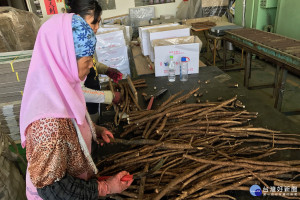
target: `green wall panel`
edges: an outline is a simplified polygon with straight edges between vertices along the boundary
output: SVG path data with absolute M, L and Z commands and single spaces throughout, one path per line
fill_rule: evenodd
M 275 25 L 276 11 L 276 7 L 269 8 L 265 8 L 265 6 L 261 6 L 262 2 L 262 0 L 246 0 L 246 4 L 245 23 L 245 27 L 248 28 L 254 28 L 260 30 L 264 30 L 265 25 L 270 25 L 274 26 Z M 243 2 L 243 1 L 244 0 L 237 0 L 236 3 L 235 14 L 235 18 L 234 22 L 238 25 L 242 25 Z M 277 0 L 272 0 L 275 1 Z
M 276 18 L 275 28 L 275 32 L 281 35 L 282 35 L 299 40 L 300 40 L 300 0 L 279 0 L 278 2 L 278 6 Z
M 256 1 L 259 1 L 257 0 L 246 0 L 246 8 L 245 19 L 246 17 L 245 22 L 245 27 L 249 28 L 253 28 L 253 18 L 255 10 L 253 9 L 255 9 L 255 5 Z
M 242 22 L 243 16 L 242 18 L 243 10 L 243 0 L 236 0 L 235 6 L 235 10 L 234 23 L 237 25 L 242 26 Z
M 254 5 L 254 0 L 246 0 L 246 4 L 245 21 L 245 27 L 250 28 L 252 28 L 253 13 Z M 238 0 L 236 1 L 235 14 L 234 23 L 240 26 L 242 26 L 243 16 L 243 0 Z

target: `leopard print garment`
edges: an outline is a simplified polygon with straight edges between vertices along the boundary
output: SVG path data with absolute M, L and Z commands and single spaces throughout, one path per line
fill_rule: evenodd
M 27 159 L 30 164 L 28 170 L 32 182 L 35 187 L 40 188 L 51 184 L 55 181 L 60 180 L 67 173 L 72 176 L 76 177 L 86 172 L 90 174 L 92 173 L 91 167 L 87 164 L 87 160 L 81 149 L 75 129 L 71 119 L 53 118 L 44 118 L 36 121 L 29 125 L 26 131 L 26 153 Z

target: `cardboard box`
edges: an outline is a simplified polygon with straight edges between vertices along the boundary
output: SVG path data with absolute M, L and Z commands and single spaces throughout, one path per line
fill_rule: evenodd
M 162 20 L 169 19 L 174 19 L 175 18 L 174 15 L 160 15 L 160 19 Z
M 139 32 L 140 44 L 143 55 L 149 55 L 148 40 L 149 34 L 147 34 L 147 30 L 158 28 L 164 27 L 177 26 L 180 24 L 176 23 L 170 23 L 168 24 L 163 24 L 151 26 L 139 27 Z
M 147 36 L 146 33 L 147 30 L 151 29 L 164 27 L 175 26 L 180 25 L 177 23 L 170 23 L 166 24 L 163 24 L 148 26 L 139 27 L 138 30 L 139 32 L 139 36 L 141 39 Z
M 229 0 L 202 0 L 202 7 L 211 7 L 224 6 L 228 6 L 229 2 Z
M 128 48 L 125 41 L 124 34 L 124 30 L 111 30 L 113 31 L 102 33 L 96 34 L 97 41 L 96 46 L 96 52 L 99 63 L 100 62 L 110 67 L 115 68 L 122 72 L 124 74 L 130 74 L 129 62 L 128 55 Z M 110 29 L 114 29 L 116 27 L 110 27 Z
M 103 19 L 103 23 L 106 24 L 128 24 L 129 19 L 129 15 L 127 14 L 123 14 L 125 15 L 121 15 L 108 18 Z
M 154 50 L 151 43 L 153 40 L 160 39 L 172 38 L 179 37 L 190 36 L 190 31 L 191 27 L 189 26 L 183 25 L 179 25 L 177 26 L 169 27 L 165 27 L 161 28 L 151 29 L 147 31 L 149 36 L 147 46 L 148 46 L 149 56 L 152 62 L 156 61 L 155 60 L 154 55 Z
M 110 32 L 101 33 L 97 33 L 96 35 L 97 41 L 96 45 L 96 49 L 104 49 L 116 47 L 126 46 L 125 37 L 124 39 L 124 34 L 123 30 L 110 30 Z
M 127 45 L 129 45 L 132 38 L 132 28 L 131 26 L 127 26 L 112 24 L 107 24 L 100 26 L 98 30 L 97 29 L 97 34 L 101 34 L 108 33 L 115 31 L 122 30 L 124 35 L 125 40 Z
M 126 46 L 116 47 L 112 48 L 100 49 L 96 46 L 96 50 L 97 58 L 99 62 L 104 64 L 108 66 L 119 70 L 122 74 L 129 75 L 130 75 L 129 61 L 128 56 L 128 47 Z
M 129 41 L 129 44 L 132 39 L 132 37 L 133 31 L 131 26 L 125 26 L 126 32 L 125 36 L 127 41 Z
M 192 23 L 203 22 L 207 21 L 214 22 L 217 24 L 219 22 L 224 21 L 222 22 L 227 21 L 228 23 L 228 19 L 226 17 L 222 18 L 224 17 L 214 16 L 210 16 L 212 17 L 204 17 L 200 18 L 188 19 L 184 21 L 183 20 L 183 24 L 190 25 L 191 27 Z
M 154 74 L 154 64 L 148 62 L 147 57 L 146 57 L 142 55 L 140 46 L 133 45 L 131 48 L 132 52 L 133 58 L 134 61 L 137 74 L 137 75 Z
M 155 18 L 156 19 L 151 19 L 150 22 L 150 24 L 156 25 L 160 24 L 173 23 L 179 23 L 183 20 L 175 18 L 173 18 L 167 19 Z
M 181 57 L 187 57 L 191 60 L 188 62 L 189 74 L 199 73 L 199 63 L 200 51 L 202 46 L 202 42 L 198 37 L 194 36 L 189 36 L 191 37 L 171 38 L 173 39 L 157 40 L 153 41 L 155 56 L 155 77 L 162 76 L 168 76 L 168 64 L 170 59 L 170 55 L 173 55 L 175 63 L 176 63 L 175 74 L 179 75 Z M 168 43 L 171 45 L 163 45 Z

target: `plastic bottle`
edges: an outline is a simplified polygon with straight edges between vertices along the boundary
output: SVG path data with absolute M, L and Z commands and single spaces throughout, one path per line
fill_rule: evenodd
M 175 82 L 176 77 L 175 76 L 175 61 L 173 60 L 173 56 L 170 56 L 170 60 L 168 68 L 169 68 L 169 72 L 168 77 L 169 82 Z
M 181 59 L 180 68 L 180 81 L 187 81 L 188 79 L 188 62 L 186 57 L 182 57 Z

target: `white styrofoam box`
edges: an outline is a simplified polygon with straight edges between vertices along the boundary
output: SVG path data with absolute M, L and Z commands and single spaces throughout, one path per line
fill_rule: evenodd
M 158 28 L 164 27 L 177 26 L 180 24 L 176 23 L 169 23 L 167 24 L 163 24 L 151 26 L 139 27 L 139 35 L 141 42 L 141 49 L 144 56 L 149 55 L 148 46 L 148 40 L 149 34 L 147 34 L 147 30 Z
M 113 31 L 116 31 L 121 30 L 120 27 L 117 27 L 113 25 L 103 25 L 102 27 L 101 25 L 97 31 L 97 34 L 101 34 Z
M 122 30 L 123 30 L 125 39 L 126 40 L 126 44 L 129 45 L 131 40 L 132 40 L 132 27 L 130 26 L 125 26 L 117 24 L 105 24 L 101 26 L 100 26 L 98 30 L 97 29 L 97 33 L 105 33 L 113 31 Z
M 188 63 L 188 73 L 191 74 L 199 73 L 199 62 L 200 52 L 202 44 L 201 40 L 197 37 L 195 37 L 195 43 L 187 44 L 182 44 L 163 46 L 156 46 L 154 47 L 155 55 L 155 75 L 156 77 L 161 76 L 167 76 L 168 74 L 168 64 L 170 60 L 170 55 L 173 55 L 173 58 L 176 64 L 175 71 L 175 75 L 179 75 L 181 57 L 187 57 L 191 60 Z
M 126 37 L 129 42 L 130 40 L 131 42 L 132 38 L 133 31 L 131 26 L 125 26 L 126 32 Z
M 151 44 L 152 41 L 158 39 L 163 39 L 179 37 L 190 36 L 190 27 L 188 26 L 181 25 L 177 26 L 164 28 L 160 28 L 148 30 L 149 37 L 148 40 L 148 46 L 149 56 L 152 62 L 154 62 L 155 58 L 154 57 L 154 50 Z
M 149 45 L 148 47 L 149 43 L 149 35 L 147 31 L 152 29 L 159 28 L 175 26 L 176 26 L 180 25 L 178 23 L 174 23 L 172 24 L 164 24 L 148 27 L 150 28 L 145 27 L 142 31 L 141 29 L 142 40 L 141 38 L 142 44 L 142 48 L 143 46 L 142 51 L 143 55 L 145 55 L 145 56 L 150 54 L 149 49 Z
M 130 75 L 129 61 L 128 56 L 128 47 L 124 45 L 124 46 L 109 48 L 101 49 L 96 47 L 96 51 L 97 57 L 99 62 L 104 64 L 110 67 L 118 69 L 122 74 L 126 74 Z
M 148 26 L 139 27 L 139 37 L 142 38 L 146 36 L 146 32 L 144 31 L 151 29 L 164 27 L 175 26 L 180 25 L 177 23 L 167 23 L 165 24 L 160 24 L 156 25 Z
M 122 30 L 116 30 L 118 31 L 113 31 L 105 33 L 96 34 L 97 41 L 96 46 L 97 49 L 101 49 L 112 48 L 117 47 L 126 46 L 126 42 L 124 36 L 124 34 Z

